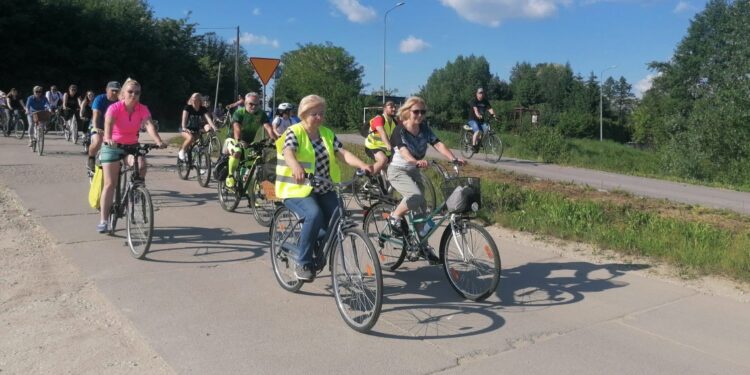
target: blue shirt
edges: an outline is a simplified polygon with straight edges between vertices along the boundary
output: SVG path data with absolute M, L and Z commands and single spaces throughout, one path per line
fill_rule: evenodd
M 102 129 L 104 128 L 104 118 L 106 113 L 109 106 L 117 102 L 117 100 L 111 102 L 107 97 L 106 93 L 96 96 L 92 104 L 92 110 L 100 111 L 101 115 L 100 115 L 96 124 L 95 124 L 97 128 Z
M 42 111 L 46 109 L 50 109 L 49 103 L 46 97 L 42 96 L 38 98 L 32 95 L 27 98 L 26 106 L 29 113 L 35 112 Z

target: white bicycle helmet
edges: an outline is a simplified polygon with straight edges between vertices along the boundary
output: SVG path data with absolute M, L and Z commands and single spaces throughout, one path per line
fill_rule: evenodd
M 282 112 L 291 110 L 293 109 L 293 105 L 289 103 L 281 103 L 278 107 L 278 112 Z

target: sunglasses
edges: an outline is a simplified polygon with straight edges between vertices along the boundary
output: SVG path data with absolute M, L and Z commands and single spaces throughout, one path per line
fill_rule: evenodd
M 412 114 L 417 115 L 425 115 L 427 112 L 428 111 L 423 109 L 421 110 L 411 110 Z

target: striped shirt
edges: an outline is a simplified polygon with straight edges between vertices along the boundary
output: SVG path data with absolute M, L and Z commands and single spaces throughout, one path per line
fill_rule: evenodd
M 328 153 L 325 147 L 325 143 L 321 137 L 316 140 L 311 140 L 315 154 L 315 170 L 314 175 L 317 177 L 321 177 L 330 180 L 330 162 Z M 289 148 L 295 152 L 299 149 L 299 144 L 296 135 L 291 131 L 287 131 L 284 144 L 284 149 Z M 320 186 L 314 186 L 313 192 L 315 193 L 322 194 L 332 190 L 333 186 L 328 182 L 320 183 Z M 338 152 L 344 146 L 334 134 L 333 144 L 334 153 Z

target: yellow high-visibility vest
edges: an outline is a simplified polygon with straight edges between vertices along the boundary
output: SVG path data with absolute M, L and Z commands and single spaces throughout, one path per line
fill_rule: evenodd
M 283 155 L 283 151 L 286 132 L 292 131 L 296 137 L 299 146 L 295 153 L 296 159 L 304 169 L 306 173 L 314 174 L 316 169 L 316 159 L 313 145 L 301 123 L 290 126 L 276 142 L 277 156 L 275 191 L 275 196 L 282 199 L 291 198 L 303 198 L 309 196 L 314 188 L 308 183 L 298 184 L 294 182 L 292 175 L 292 169 L 287 164 Z M 334 152 L 333 142 L 335 135 L 333 131 L 326 127 L 321 126 L 319 131 L 329 156 L 329 167 L 331 180 L 335 183 L 340 183 L 340 170 Z
M 389 155 L 391 154 L 392 150 L 386 148 L 386 144 L 382 140 L 379 133 L 372 130 L 372 123 L 377 116 L 370 120 L 370 131 L 365 141 L 366 148 L 375 150 L 376 149 L 387 149 L 386 154 Z M 384 130 L 388 138 L 390 138 L 396 126 L 394 119 L 384 115 L 377 115 L 383 117 L 384 121 Z

